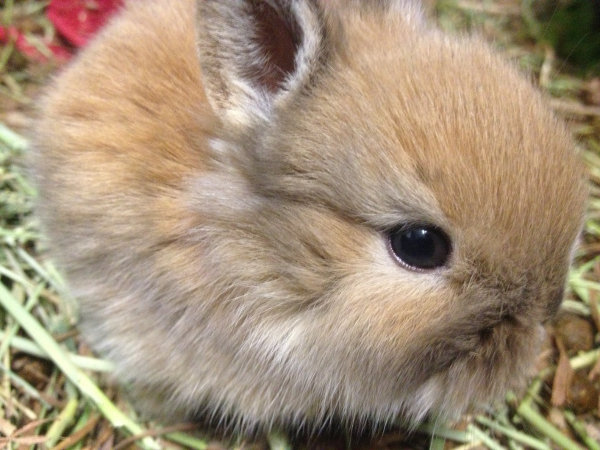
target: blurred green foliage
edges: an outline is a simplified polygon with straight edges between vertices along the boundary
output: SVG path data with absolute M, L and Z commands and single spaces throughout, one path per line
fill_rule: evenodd
M 534 38 L 550 44 L 555 50 L 558 56 L 576 69 L 586 74 L 600 75 L 600 0 L 530 0 L 524 1 L 526 9 L 530 8 L 529 23 L 529 29 Z

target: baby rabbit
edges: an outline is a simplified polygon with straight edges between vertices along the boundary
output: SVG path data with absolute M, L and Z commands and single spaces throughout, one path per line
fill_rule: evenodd
M 417 3 L 406 0 L 134 0 L 50 86 L 43 100 L 34 142 L 33 171 L 40 193 L 38 210 L 53 253 L 80 304 L 81 331 L 96 351 L 116 362 L 118 379 L 130 386 L 145 412 L 175 420 L 202 414 L 230 420 L 241 429 L 282 425 L 317 427 L 333 419 L 347 427 L 385 423 L 397 418 L 413 424 L 427 416 L 452 417 L 523 384 L 538 350 L 543 322 L 552 317 L 560 304 L 574 245 L 581 228 L 586 194 L 584 172 L 568 133 L 527 79 L 477 38 L 448 36 L 426 22 Z

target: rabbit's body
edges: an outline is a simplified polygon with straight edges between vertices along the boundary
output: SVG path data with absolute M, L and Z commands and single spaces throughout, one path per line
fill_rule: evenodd
M 475 38 L 449 38 L 424 23 L 417 8 L 406 2 L 268 2 L 147 0 L 130 5 L 49 88 L 37 129 L 33 169 L 40 189 L 39 211 L 55 255 L 81 305 L 81 328 L 94 349 L 116 362 L 118 378 L 130 384 L 149 412 L 175 418 L 202 412 L 233 416 L 243 425 L 319 424 L 334 417 L 348 423 L 390 421 L 397 415 L 417 421 L 429 413 L 452 415 L 521 384 L 537 351 L 542 323 L 558 308 L 574 243 L 581 225 L 585 192 L 582 171 L 566 132 L 526 80 Z M 398 225 L 424 223 L 443 230 L 452 244 L 448 261 L 432 270 L 411 269 L 391 256 L 389 235 Z M 254 46 L 243 47 L 256 21 Z

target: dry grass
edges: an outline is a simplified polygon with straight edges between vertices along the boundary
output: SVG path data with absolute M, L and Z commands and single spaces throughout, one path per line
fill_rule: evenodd
M 216 430 L 202 431 L 188 425 L 166 428 L 154 423 L 140 423 L 125 399 L 107 381 L 111 363 L 93 357 L 78 337 L 71 302 L 53 265 L 45 258 L 36 222 L 31 213 L 34 192 L 19 163 L 27 149 L 27 140 L 13 130 L 25 129 L 31 115 L 32 93 L 49 72 L 48 66 L 30 63 L 10 44 L 0 48 L 0 322 L 0 448 L 102 449 L 107 448 L 320 448 L 324 449 L 361 448 L 391 449 L 408 448 L 536 448 L 600 449 L 599 389 L 600 267 L 600 83 L 588 75 L 583 77 L 557 57 L 553 47 L 543 42 L 537 33 L 543 25 L 532 14 L 531 1 L 439 0 L 437 8 L 440 24 L 450 31 L 469 29 L 483 34 L 532 75 L 549 94 L 556 111 L 568 121 L 583 157 L 590 167 L 591 200 L 584 236 L 569 282 L 569 291 L 563 307 L 563 317 L 550 331 L 555 344 L 549 344 L 538 375 L 522 398 L 510 393 L 505 402 L 483 415 L 465 418 L 462 423 L 447 427 L 426 425 L 411 437 L 395 429 L 374 440 L 347 437 L 337 436 L 294 442 L 277 433 L 247 441 L 231 436 L 217 438 Z M 0 6 L 0 24 L 17 23 L 34 33 L 53 32 L 42 14 L 45 2 L 28 0 L 5 0 Z

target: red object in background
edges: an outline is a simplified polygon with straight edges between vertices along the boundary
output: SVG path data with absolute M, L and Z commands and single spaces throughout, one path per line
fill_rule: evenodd
M 71 52 L 62 46 L 43 41 L 41 37 L 40 38 L 42 46 L 46 48 L 47 52 L 42 51 L 32 44 L 22 32 L 15 27 L 4 27 L 0 26 L 0 43 L 6 44 L 10 42 L 13 42 L 17 50 L 31 60 L 38 62 L 45 62 L 49 59 L 53 59 L 59 62 L 66 62 L 71 56 Z
M 118 9 L 123 4 L 124 0 L 51 0 L 46 11 L 46 15 L 56 28 L 57 32 L 67 40 L 72 46 L 79 47 L 85 45 L 88 41 L 107 21 Z M 12 42 L 17 50 L 31 60 L 37 62 L 46 62 L 50 59 L 59 62 L 65 62 L 72 56 L 72 50 L 56 41 L 49 42 L 36 34 L 29 37 L 18 28 L 14 26 L 0 27 L 0 43 L 4 44 Z M 38 39 L 37 46 L 34 40 Z
M 123 0 L 51 0 L 47 8 L 46 15 L 61 35 L 74 46 L 79 47 L 84 46 L 88 41 L 106 22 L 112 14 L 114 14 L 123 3 Z

